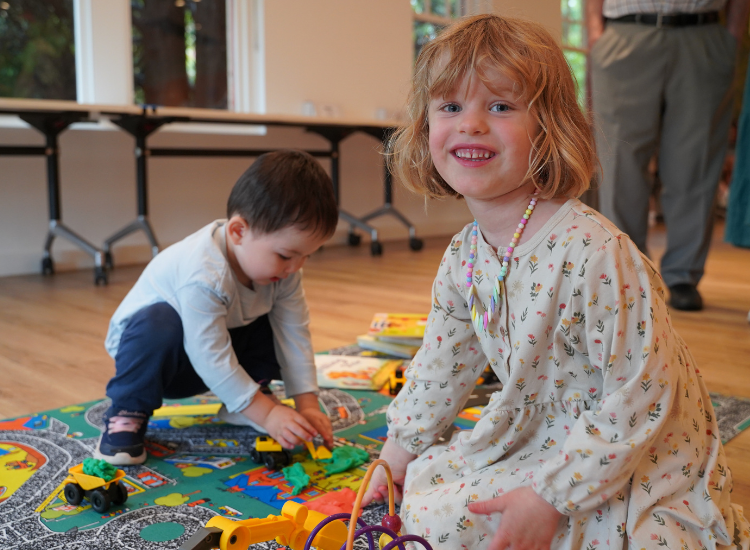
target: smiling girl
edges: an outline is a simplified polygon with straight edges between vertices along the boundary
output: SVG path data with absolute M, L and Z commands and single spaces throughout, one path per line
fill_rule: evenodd
M 613 548 L 748 548 L 749 528 L 740 508 L 730 504 L 731 480 L 710 399 L 689 351 L 672 326 L 658 272 L 623 232 L 577 199 L 589 186 L 596 164 L 591 131 L 577 103 L 574 83 L 562 51 L 542 26 L 489 14 L 461 20 L 423 48 L 419 57 L 409 101 L 409 123 L 394 136 L 390 161 L 394 174 L 410 188 L 431 197 L 462 196 L 476 220 L 454 237 L 442 260 L 432 289 L 433 303 L 422 347 L 405 373 L 407 383 L 388 409 L 388 437 L 381 454 L 404 489 L 401 515 L 406 532 L 421 535 L 437 547 L 482 549 Z M 458 414 L 488 362 L 503 385 L 491 396 L 473 430 L 455 432 L 447 444 L 435 443 Z M 375 474 L 364 501 L 382 501 L 387 494 L 382 474 Z

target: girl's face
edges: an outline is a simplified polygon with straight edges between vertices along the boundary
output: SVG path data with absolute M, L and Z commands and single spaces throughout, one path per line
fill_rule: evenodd
M 533 137 L 540 131 L 535 119 L 528 111 L 526 103 L 519 101 L 513 91 L 513 81 L 499 73 L 490 73 L 495 91 L 490 90 L 474 72 L 468 74 L 454 91 L 444 97 L 433 97 L 429 104 L 428 111 L 430 152 L 436 169 L 451 188 L 465 197 L 469 206 L 474 201 L 490 201 L 517 191 L 520 195 L 528 193 L 525 177 L 528 170 Z

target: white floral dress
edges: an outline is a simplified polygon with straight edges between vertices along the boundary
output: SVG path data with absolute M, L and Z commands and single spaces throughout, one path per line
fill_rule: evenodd
M 406 372 L 407 383 L 388 409 L 389 437 L 419 457 L 408 466 L 401 515 L 407 532 L 422 535 L 436 548 L 486 548 L 500 521 L 500 515 L 478 515 L 467 511 L 468 502 L 492 498 L 519 487 L 529 486 L 568 518 L 559 525 L 552 548 L 627 548 L 643 548 L 696 549 L 728 546 L 747 549 L 750 531 L 741 508 L 729 503 L 732 483 L 709 396 L 686 345 L 672 327 L 658 272 L 629 239 L 601 215 L 576 200 L 570 200 L 528 241 L 515 248 L 499 314 L 479 333 L 471 324 L 465 275 L 472 225 L 454 237 L 443 258 L 433 288 L 433 303 L 423 345 Z M 504 386 L 494 393 L 473 430 L 455 433 L 448 445 L 434 445 L 443 430 L 453 421 L 488 361 Z M 487 305 L 501 262 L 479 230 L 474 278 L 480 299 Z

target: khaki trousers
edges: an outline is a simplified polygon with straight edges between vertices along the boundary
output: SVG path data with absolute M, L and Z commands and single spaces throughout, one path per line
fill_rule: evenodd
M 633 23 L 610 23 L 591 51 L 591 83 L 597 148 L 602 168 L 599 198 L 600 211 L 631 237 L 638 247 L 645 252 L 651 182 L 647 175 L 647 166 L 654 153 L 658 151 L 659 175 L 663 186 L 661 204 L 667 230 L 667 247 L 661 263 L 662 275 L 668 287 L 682 282 L 697 284 L 702 276 L 711 237 L 714 199 L 726 151 L 731 112 L 731 85 L 734 73 L 736 41 L 722 25 L 715 24 L 670 28 L 661 28 Z

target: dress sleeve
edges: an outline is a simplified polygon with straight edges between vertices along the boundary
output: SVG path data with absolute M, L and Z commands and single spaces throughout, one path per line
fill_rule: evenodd
M 191 284 L 179 289 L 174 297 L 183 323 L 184 347 L 194 369 L 211 391 L 215 393 L 225 404 L 230 412 L 241 411 L 250 404 L 259 386 L 241 366 L 234 352 L 226 322 L 227 308 L 226 298 L 207 287 L 199 284 Z
M 453 421 L 471 393 L 487 361 L 478 344 L 478 340 L 471 323 L 467 304 L 454 279 L 452 263 L 456 262 L 449 247 L 442 261 L 432 288 L 432 308 L 428 318 L 423 344 L 404 373 L 407 382 L 389 407 L 387 413 L 388 437 L 410 452 L 418 455 L 433 444 Z
M 302 284 L 302 273 L 298 272 L 285 281 L 279 288 L 274 298 L 273 306 L 269 314 L 269 320 L 273 331 L 276 356 L 280 366 L 286 393 L 288 397 L 304 393 L 317 392 L 318 388 L 309 323 L 309 312 Z
M 625 235 L 609 240 L 586 261 L 583 273 L 573 286 L 573 295 L 567 309 L 569 318 L 563 321 L 563 331 L 567 340 L 568 355 L 583 354 L 603 376 L 602 393 L 595 409 L 590 411 L 574 400 L 562 404 L 576 418 L 558 456 L 544 464 L 534 483 L 535 490 L 562 513 L 585 512 L 596 508 L 623 488 L 656 440 L 671 411 L 685 361 L 677 337 L 672 332 L 671 323 L 662 295 L 662 280 L 657 271 Z

